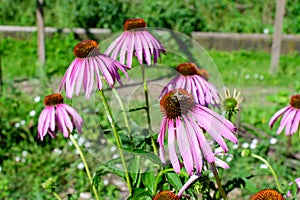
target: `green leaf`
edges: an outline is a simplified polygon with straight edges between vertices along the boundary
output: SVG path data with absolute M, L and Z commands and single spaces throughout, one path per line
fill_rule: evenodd
M 152 199 L 148 191 L 147 191 L 143 188 L 134 188 L 132 192 L 132 196 L 131 196 L 126 200 L 135 200 L 139 199 L 144 200 L 150 200 Z
M 257 188 L 255 183 L 252 181 L 246 178 L 241 178 L 245 181 L 246 185 L 245 183 L 245 189 L 251 193 L 253 193 L 253 194 L 257 192 L 258 190 L 258 188 Z
M 155 177 L 154 172 L 152 168 L 151 166 L 149 172 L 145 172 L 142 176 L 142 181 L 145 186 L 146 186 L 149 191 L 151 196 L 155 195 L 154 194 L 154 193 Z
M 96 170 L 93 177 L 93 182 L 97 187 L 97 185 L 99 182 L 98 176 L 102 176 L 109 173 L 112 173 L 120 177 L 124 178 L 125 176 L 124 172 L 116 167 L 116 164 L 121 163 L 120 158 L 116 158 L 118 159 L 114 159 L 106 163 L 101 164 Z
M 155 153 L 145 151 L 140 149 L 136 149 L 132 150 L 128 148 L 124 148 L 124 152 L 125 151 L 131 152 L 137 154 L 142 157 L 151 161 L 154 163 L 160 165 L 158 166 L 162 166 L 161 159 L 160 161 L 159 157 L 154 154 Z
M 138 177 L 140 173 L 138 172 L 140 172 L 141 158 L 139 156 L 133 155 L 132 163 L 131 161 L 128 166 L 128 171 L 130 175 L 130 176 L 132 179 L 132 186 L 136 186 L 135 185 L 137 182 Z
M 180 179 L 178 174 L 174 173 L 167 173 L 166 175 L 169 183 L 177 190 L 180 190 L 181 189 L 183 185 Z

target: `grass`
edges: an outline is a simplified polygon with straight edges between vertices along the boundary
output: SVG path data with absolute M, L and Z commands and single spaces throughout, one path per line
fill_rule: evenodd
M 80 162 L 78 155 L 74 154 L 74 147 L 68 145 L 68 141 L 60 135 L 54 140 L 47 139 L 44 143 L 37 140 L 36 135 L 37 117 L 43 107 L 42 102 L 34 103 L 33 99 L 37 95 L 41 96 L 56 90 L 59 80 L 74 57 L 72 52 L 73 46 L 79 41 L 71 35 L 64 36 L 56 35 L 51 38 L 47 38 L 47 63 L 45 67 L 39 66 L 37 62 L 35 37 L 29 40 L 6 38 L 2 39 L 0 48 L 2 64 L 4 85 L 4 93 L 2 97 L 0 106 L 1 110 L 2 130 L 0 140 L 1 147 L 0 154 L 0 190 L 4 192 L 0 194 L 1 199 L 51 199 L 49 193 L 43 190 L 40 185 L 49 177 L 54 177 L 58 182 L 57 192 L 73 189 L 78 193 L 88 191 L 88 181 L 83 171 L 77 168 Z M 237 88 L 241 91 L 244 97 L 244 102 L 241 108 L 240 119 L 242 121 L 238 149 L 229 148 L 234 160 L 230 161 L 231 169 L 223 172 L 225 181 L 231 178 L 254 176 L 250 179 L 254 186 L 249 183 L 241 195 L 245 198 L 262 188 L 269 187 L 277 187 L 269 171 L 260 168 L 261 163 L 253 158 L 244 158 L 240 156 L 243 143 L 251 144 L 254 138 L 258 139 L 257 147 L 252 152 L 266 157 L 278 173 L 283 184 L 288 183 L 300 173 L 300 162 L 292 156 L 297 156 L 299 143 L 297 137 L 293 137 L 291 154 L 286 156 L 286 138 L 284 134 L 277 136 L 268 126 L 268 121 L 273 113 L 279 108 L 288 104 L 289 96 L 300 91 L 300 78 L 299 69 L 300 57 L 295 53 L 281 56 L 278 74 L 274 76 L 269 75 L 270 54 L 263 52 L 246 51 L 224 52 L 209 49 L 208 54 L 213 60 L 208 66 L 217 67 L 216 69 L 207 69 L 215 73 L 220 73 L 222 80 L 222 84 L 232 89 Z M 96 96 L 89 104 L 83 104 L 86 100 L 82 97 L 77 97 L 71 104 L 80 110 L 80 114 L 86 114 L 85 118 L 86 124 L 84 128 L 86 132 L 80 137 L 84 138 L 92 144 L 86 153 L 90 155 L 88 160 L 93 170 L 103 162 L 102 158 L 107 159 L 114 155 L 108 140 L 103 140 L 106 133 L 107 122 L 103 116 L 98 114 L 101 109 Z M 111 185 L 105 186 L 102 181 L 99 187 L 101 195 L 110 198 L 119 198 L 119 191 L 117 186 Z M 180 62 L 187 59 L 171 54 L 162 57 L 161 65 L 174 67 Z M 152 79 L 168 76 L 170 71 L 153 68 L 146 74 Z M 132 79 L 139 79 L 138 70 L 133 70 L 130 75 Z M 278 139 L 277 145 L 270 145 L 269 140 L 272 136 Z M 33 118 L 27 114 L 34 109 L 37 113 Z M 108 156 L 103 155 L 103 151 L 110 152 Z M 137 120 L 140 115 L 132 115 Z M 62 150 L 61 154 L 57 153 L 57 149 Z M 21 120 L 24 120 L 26 124 L 22 125 Z M 21 123 L 20 128 L 15 125 Z M 99 125 L 103 128 L 101 133 Z

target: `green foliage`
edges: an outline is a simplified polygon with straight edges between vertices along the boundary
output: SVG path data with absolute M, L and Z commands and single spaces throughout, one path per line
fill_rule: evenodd
M 56 89 L 51 84 L 62 76 L 74 57 L 72 50 L 77 40 L 72 34 L 65 36 L 57 34 L 52 37 L 47 38 L 47 65 L 41 69 L 36 62 L 36 36 L 29 40 L 6 38 L 2 40 L 1 53 L 3 66 L 4 92 L 0 100 L 1 123 L 0 144 L 0 164 L 1 168 L 0 181 L 0 199 L 51 199 L 51 194 L 41 188 L 41 184 L 51 177 L 56 181 L 55 191 L 64 192 L 73 187 L 77 193 L 72 195 L 72 199 L 77 199 L 80 192 L 89 191 L 89 183 L 83 171 L 79 171 L 76 166 L 80 163 L 78 156 L 74 152 L 74 147 L 67 145 L 68 141 L 60 133 L 54 141 L 48 138 L 43 142 L 36 139 L 38 115 L 44 107 L 41 100 L 35 104 L 33 100 L 35 96 L 51 92 Z M 240 115 L 241 125 L 241 131 L 239 135 L 239 146 L 237 150 L 229 145 L 229 153 L 233 155 L 233 160 L 229 163 L 231 168 L 223 172 L 223 182 L 228 191 L 235 187 L 243 187 L 243 197 L 247 198 L 259 189 L 267 187 L 276 187 L 268 170 L 260 168 L 260 163 L 252 158 L 243 158 L 239 155 L 243 149 L 242 143 L 250 143 L 256 137 L 259 141 L 253 152 L 268 157 L 268 160 L 278 172 L 283 183 L 292 181 L 292 177 L 299 174 L 299 161 L 292 160 L 297 164 L 284 165 L 293 158 L 286 156 L 286 146 L 287 139 L 283 134 L 278 136 L 268 126 L 268 120 L 279 108 L 288 104 L 289 95 L 299 92 L 300 85 L 299 78 L 299 58 L 298 54 L 282 55 L 280 65 L 279 75 L 273 76 L 268 75 L 270 55 L 266 53 L 246 51 L 230 52 L 219 52 L 212 50 L 210 54 L 217 65 L 225 85 L 231 88 L 235 87 L 239 89 L 244 97 Z M 188 180 L 188 175 L 183 173 L 178 175 L 171 171 L 165 171 L 157 178 L 157 173 L 150 167 L 157 166 L 162 167 L 159 158 L 152 153 L 142 149 L 151 143 L 149 138 L 139 137 L 141 131 L 143 135 L 145 130 L 132 130 L 132 134 L 139 131 L 131 142 L 125 133 L 121 133 L 122 141 L 126 147 L 124 151 L 134 154 L 128 166 L 132 183 L 136 187 L 133 192 L 132 199 L 142 198 L 149 199 L 159 190 L 177 190 Z M 104 181 L 107 175 L 111 173 L 124 179 L 124 173 L 113 165 L 120 162 L 120 158 L 112 159 L 107 155 L 110 162 L 99 161 L 96 153 L 87 159 L 94 173 L 94 182 L 103 196 L 112 199 L 119 199 L 121 195 L 118 187 L 112 184 L 106 185 Z M 87 125 L 86 129 L 90 128 L 84 136 L 94 139 L 97 150 L 101 149 L 100 154 L 104 152 L 99 143 L 102 134 L 113 141 L 107 120 L 101 114 L 99 119 L 90 120 L 86 118 Z M 215 187 L 210 182 L 201 185 L 198 181 L 188 191 L 194 195 L 197 187 L 200 191 Z M 176 66 L 178 59 L 171 56 L 161 58 L 172 67 Z M 146 163 L 148 168 L 144 173 L 137 174 L 138 165 Z M 299 151 L 297 138 L 292 140 L 292 152 Z M 269 141 L 270 137 L 275 137 L 279 140 L 278 145 L 271 145 Z M 83 108 L 84 112 L 93 116 L 97 112 L 93 109 Z M 50 81 L 37 78 L 41 77 L 39 70 L 43 71 Z M 167 75 L 169 73 L 152 70 L 150 76 L 159 73 Z M 33 118 L 29 114 L 33 109 L 37 112 Z M 55 149 L 63 150 L 62 154 L 55 153 Z M 95 103 L 97 108 L 101 109 L 96 98 Z M 245 123 L 253 125 L 256 129 L 246 126 Z M 132 149 L 132 141 L 137 148 Z M 103 129 L 99 131 L 99 123 Z M 166 165 L 164 171 L 171 166 Z M 77 105 L 83 102 L 73 102 Z M 148 162 L 154 165 L 148 166 Z M 201 183 L 206 183 L 202 179 Z
M 188 34 L 193 31 L 224 32 L 257 33 L 262 33 L 265 28 L 268 28 L 271 33 L 273 30 L 273 22 L 275 14 L 275 0 L 265 2 L 260 0 L 243 1 L 243 0 L 238 1 L 226 0 L 222 1 L 216 0 L 204 0 L 200 1 L 196 0 L 185 1 L 175 0 L 155 1 L 147 0 L 143 1 L 129 0 L 118 0 L 114 1 L 106 0 L 99 1 L 95 0 L 81 0 L 77 1 L 67 0 L 45 0 L 44 5 L 45 25 L 61 28 L 66 27 L 84 27 L 89 28 L 93 27 L 104 28 L 108 28 L 114 31 L 121 31 L 124 23 L 126 19 L 131 18 L 141 17 L 145 19 L 150 27 L 159 27 L 172 29 Z M 28 0 L 20 1 L 1 0 L 0 15 L 0 24 L 10 25 L 35 26 L 35 10 L 36 2 Z M 284 22 L 284 32 L 289 33 L 299 33 L 300 14 L 299 13 L 299 0 L 296 1 L 288 0 L 286 4 L 286 12 Z

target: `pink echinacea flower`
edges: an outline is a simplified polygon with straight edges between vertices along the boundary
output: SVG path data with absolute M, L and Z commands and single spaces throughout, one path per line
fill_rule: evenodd
M 64 137 L 68 138 L 70 133 L 73 132 L 73 127 L 75 126 L 78 132 L 81 133 L 81 130 L 83 121 L 81 117 L 74 108 L 68 105 L 63 103 L 63 97 L 59 94 L 52 94 L 45 97 L 44 100 L 45 107 L 41 113 L 39 117 L 38 124 L 38 138 L 42 140 L 48 132 L 53 139 L 55 136 L 55 132 L 57 128 L 62 131 Z
M 276 112 L 270 120 L 269 125 L 272 128 L 274 124 L 278 119 L 281 115 L 282 117 L 279 128 L 278 129 L 275 133 L 280 134 L 283 130 L 285 128 L 286 135 L 292 135 L 298 130 L 300 121 L 300 96 L 299 94 L 291 97 L 290 101 L 290 105 L 283 108 Z
M 223 138 L 223 137 L 235 143 L 239 142 L 233 133 L 236 129 L 235 126 L 229 121 L 222 116 L 206 107 L 194 102 L 193 96 L 183 89 L 176 89 L 178 90 L 171 91 L 163 96 L 160 101 L 160 107 L 163 114 L 164 115 L 161 123 L 158 138 L 160 158 L 163 163 L 165 163 L 164 150 L 164 140 L 167 132 L 168 149 L 170 161 L 176 173 L 180 172 L 181 165 L 180 159 L 177 155 L 177 149 L 179 150 L 184 166 L 189 175 L 194 174 L 194 167 L 196 168 L 196 172 L 201 172 L 203 163 L 203 158 L 210 163 L 215 162 L 215 156 L 205 135 L 209 134 L 220 146 L 224 152 L 228 152 L 228 148 Z
M 178 65 L 176 69 L 179 73 L 176 77 L 171 80 L 163 89 L 160 95 L 160 98 L 166 94 L 170 91 L 180 88 L 185 89 L 187 92 L 192 94 L 195 102 L 201 105 L 206 106 L 210 105 L 217 106 L 220 102 L 218 93 L 216 89 L 208 80 L 208 74 L 206 70 L 197 68 L 196 64 L 189 62 Z
M 105 52 L 105 54 L 110 55 L 114 60 L 119 56 L 120 63 L 124 64 L 126 59 L 127 67 L 131 68 L 133 56 L 136 56 L 140 64 L 143 64 L 145 60 L 147 65 L 151 65 L 151 58 L 153 54 L 153 63 L 156 63 L 158 58 L 160 57 L 160 53 L 165 54 L 165 50 L 163 46 L 158 39 L 155 38 L 147 29 L 146 23 L 143 19 L 139 18 L 132 19 L 128 19 L 124 24 L 124 32 L 112 42 Z
M 87 40 L 79 43 L 74 47 L 74 53 L 76 57 L 67 70 L 64 76 L 60 85 L 59 89 L 60 91 L 64 85 L 66 92 L 66 96 L 71 99 L 74 92 L 78 96 L 81 88 L 83 87 L 85 94 L 86 98 L 89 99 L 93 88 L 94 81 L 94 77 L 96 77 L 98 90 L 101 90 L 103 88 L 101 78 L 104 77 L 110 87 L 112 88 L 117 80 L 121 84 L 122 84 L 120 76 L 118 69 L 120 69 L 125 75 L 128 79 L 127 71 L 125 70 L 129 68 L 123 65 L 106 55 L 100 53 L 98 45 L 96 41 L 91 40 Z

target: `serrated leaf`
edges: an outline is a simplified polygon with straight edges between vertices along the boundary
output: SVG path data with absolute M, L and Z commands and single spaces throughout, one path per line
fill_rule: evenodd
M 174 173 L 167 173 L 166 175 L 169 183 L 176 189 L 179 190 L 181 189 L 183 185 L 180 179 L 178 174 Z

